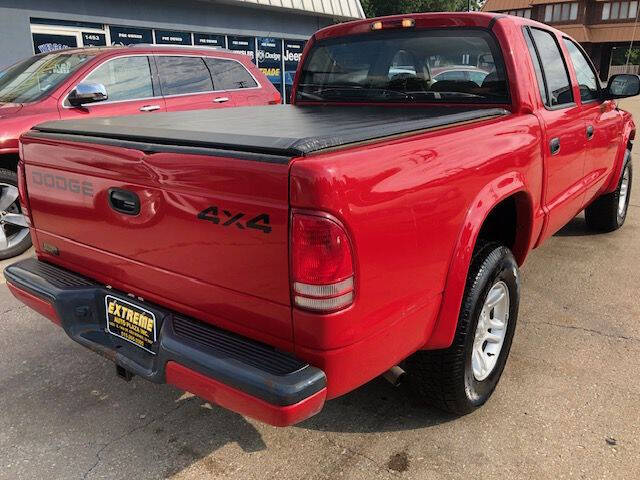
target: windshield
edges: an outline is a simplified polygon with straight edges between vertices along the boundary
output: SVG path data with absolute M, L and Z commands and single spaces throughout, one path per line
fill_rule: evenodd
M 454 28 L 449 30 L 431 29 L 413 31 L 399 30 L 381 31 L 355 37 L 342 37 L 319 42 L 313 46 L 302 69 L 296 97 L 296 101 L 339 102 L 401 102 L 508 103 L 508 90 L 504 67 L 500 51 L 493 38 L 488 32 L 477 29 Z
M 79 53 L 69 53 L 59 52 L 33 56 L 7 69 L 0 77 L 0 102 L 11 103 L 23 103 L 36 101 L 50 92 L 62 82 L 80 66 L 95 54 L 85 52 Z

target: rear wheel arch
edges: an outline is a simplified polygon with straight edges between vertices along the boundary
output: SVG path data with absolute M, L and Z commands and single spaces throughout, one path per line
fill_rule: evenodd
M 511 250 L 519 265 L 523 264 L 529 249 L 531 240 L 533 219 L 533 211 L 531 199 L 525 191 L 518 191 L 505 198 L 496 204 L 485 217 L 476 239 L 476 245 L 480 240 L 497 242 L 507 247 Z
M 526 186 L 523 174 L 516 172 L 511 172 L 495 179 L 483 188 L 472 202 L 462 226 L 450 263 L 439 313 L 436 321 L 424 349 L 438 349 L 447 348 L 451 345 L 455 333 L 470 264 L 475 248 L 479 241 L 495 241 L 508 247 L 513 253 L 518 265 L 522 265 L 533 243 L 534 221 L 534 200 Z
M 17 166 L 19 161 L 19 157 L 18 153 L 9 153 L 0 155 L 0 168 L 3 168 L 15 172 L 17 171 Z

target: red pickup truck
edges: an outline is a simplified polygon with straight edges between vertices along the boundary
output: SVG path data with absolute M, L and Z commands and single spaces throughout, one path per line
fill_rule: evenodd
M 625 223 L 631 180 L 630 152 L 636 128 L 629 114 L 617 109 L 614 99 L 639 93 L 639 76 L 614 76 L 603 89 L 582 47 L 561 32 L 530 20 L 503 15 L 468 13 L 397 16 L 336 25 L 317 32 L 306 47 L 293 89 L 293 105 L 157 114 L 142 121 L 136 116 L 50 122 L 37 126 L 21 138 L 20 192 L 38 257 L 13 264 L 4 271 L 13 295 L 61 326 L 72 339 L 114 361 L 119 375 L 169 383 L 230 409 L 275 425 L 292 425 L 320 412 L 325 401 L 346 393 L 383 373 L 404 373 L 416 392 L 435 406 L 465 415 L 488 400 L 502 374 L 515 331 L 520 293 L 519 267 L 530 252 L 585 208 L 588 226 L 598 231 L 613 231 Z M 452 74 L 434 80 L 432 70 L 472 71 L 474 76 Z

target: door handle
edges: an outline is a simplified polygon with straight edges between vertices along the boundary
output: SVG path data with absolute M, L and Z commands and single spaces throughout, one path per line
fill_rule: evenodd
M 556 155 L 560 150 L 560 141 L 558 137 L 554 138 L 550 141 L 550 151 L 552 155 Z
M 595 130 L 593 125 L 588 125 L 586 129 L 586 136 L 588 140 L 591 140 L 593 138 Z
M 152 112 L 160 109 L 161 107 L 157 105 L 146 105 L 138 109 L 142 112 Z
M 218 103 L 224 103 L 229 101 L 230 99 L 227 97 L 218 97 L 213 100 L 213 102 Z
M 117 212 L 129 215 L 138 215 L 140 212 L 140 200 L 137 194 L 131 191 L 117 188 L 111 188 L 108 192 L 108 199 L 110 207 Z

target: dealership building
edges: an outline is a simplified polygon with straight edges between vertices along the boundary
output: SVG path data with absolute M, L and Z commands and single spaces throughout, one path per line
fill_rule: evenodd
M 139 0 L 88 1 L 84 0 L 26 0 L 16 1 L 0 0 L 0 69 L 28 56 L 62 48 L 142 43 L 146 44 L 189 45 L 212 48 L 223 48 L 249 55 L 284 95 L 293 78 L 305 41 L 318 29 L 339 22 L 365 18 L 360 0 Z

